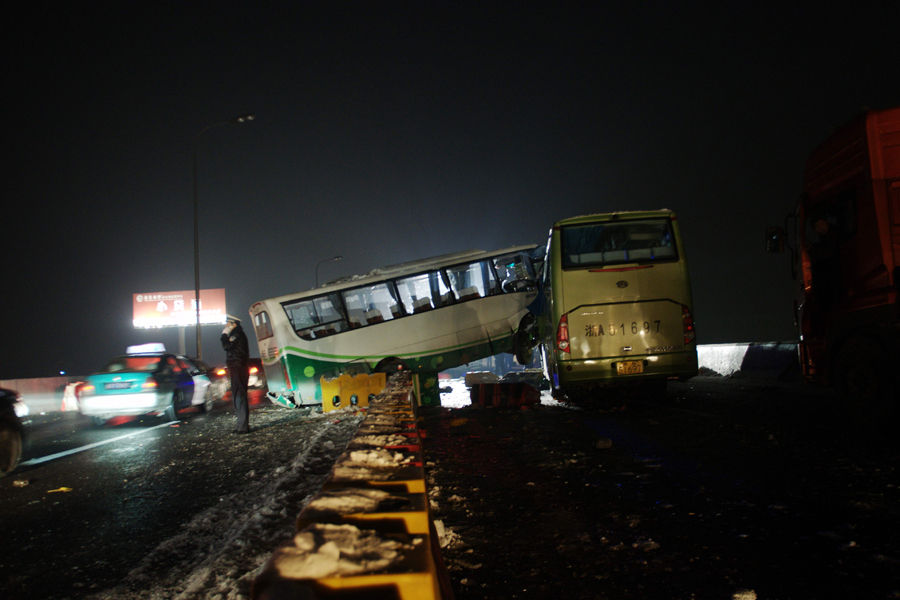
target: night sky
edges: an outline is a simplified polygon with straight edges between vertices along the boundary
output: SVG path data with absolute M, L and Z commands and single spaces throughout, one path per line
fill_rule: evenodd
M 582 213 L 669 207 L 678 213 L 692 274 L 698 338 L 701 343 L 793 340 L 792 284 L 787 256 L 764 253 L 764 227 L 781 224 L 799 194 L 805 158 L 832 130 L 865 109 L 900 105 L 900 2 L 886 1 L 804 10 L 778 3 L 627 2 L 586 5 L 547 3 L 254 3 L 235 10 L 222 3 L 31 4 L 5 25 L 5 137 L 2 278 L 3 346 L 0 379 L 90 372 L 132 343 L 160 340 L 177 350 L 176 330 L 133 330 L 131 299 L 134 292 L 193 289 L 192 156 L 198 150 L 202 288 L 226 288 L 228 311 L 243 316 L 256 300 L 314 287 L 316 261 L 340 254 L 345 260 L 320 266 L 320 281 L 439 253 L 543 242 L 553 221 Z M 204 360 L 222 362 L 218 327 L 203 327 Z M 216 127 L 197 139 L 203 128 L 249 111 L 258 117 L 249 125 Z M 193 354 L 193 328 L 185 336 Z

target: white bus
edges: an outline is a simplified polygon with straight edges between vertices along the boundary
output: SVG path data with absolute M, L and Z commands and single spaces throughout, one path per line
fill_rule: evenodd
M 445 255 L 377 269 L 367 274 L 348 277 L 307 291 L 254 302 L 249 311 L 256 335 L 272 402 L 292 408 L 321 404 L 321 376 L 328 378 L 347 373 L 404 369 L 433 374 L 435 394 L 437 372 L 502 352 L 511 352 L 529 303 L 536 298 L 536 245 L 510 247 L 492 252 L 477 250 Z M 435 403 L 434 395 L 420 403 Z
M 543 268 L 538 327 L 544 370 L 554 392 L 578 401 L 600 384 L 623 384 L 640 383 L 661 393 L 670 378 L 686 379 L 697 374 L 698 366 L 688 267 L 675 214 L 669 210 L 606 213 L 573 217 L 555 223 L 550 231 Z

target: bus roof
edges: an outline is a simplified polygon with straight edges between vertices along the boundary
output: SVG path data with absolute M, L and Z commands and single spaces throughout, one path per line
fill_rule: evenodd
M 604 213 L 599 213 L 575 216 L 558 221 L 554 224 L 554 227 L 602 221 L 613 221 L 621 219 L 635 219 L 659 217 L 675 218 L 675 214 L 672 210 L 663 208 L 663 209 L 639 211 L 619 211 Z
M 519 252 L 527 252 L 543 245 L 533 244 L 508 247 L 492 251 L 487 251 L 475 249 L 454 253 L 450 253 L 377 268 L 365 274 L 347 276 L 324 284 L 318 287 L 306 291 L 287 294 L 269 299 L 280 302 L 311 297 L 335 291 L 339 291 L 406 275 L 411 275 L 426 271 L 442 268 L 489 257 Z

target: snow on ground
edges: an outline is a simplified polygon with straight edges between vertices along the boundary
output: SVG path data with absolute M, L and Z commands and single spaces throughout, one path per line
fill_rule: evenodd
M 465 383 L 465 378 L 456 378 L 452 379 L 440 379 L 441 397 L 441 406 L 447 408 L 461 408 L 471 405 L 471 400 L 469 390 Z M 562 405 L 551 396 L 550 390 L 541 390 L 540 401 L 542 405 L 553 406 L 560 406 Z
M 193 517 L 178 531 L 147 554 L 117 587 L 90 595 L 91 600 L 123 599 L 174 600 L 247 600 L 252 583 L 276 550 L 291 539 L 297 514 L 317 495 L 335 463 L 335 458 L 343 452 L 356 432 L 363 415 L 344 411 L 336 411 L 306 418 L 314 424 L 308 437 L 296 440 L 297 453 L 289 465 L 275 459 L 268 469 L 263 464 L 247 482 L 242 492 L 220 498 L 218 503 Z M 459 408 L 472 404 L 464 379 L 441 380 L 441 387 L 449 389 L 441 394 L 442 407 Z M 397 457 L 355 451 L 355 459 L 380 462 Z M 272 419 L 284 418 L 280 411 L 253 413 L 259 426 L 265 425 L 259 418 L 266 414 Z M 547 390 L 541 392 L 541 404 L 558 405 Z
M 296 440 L 297 453 L 292 461 L 285 465 L 282 459 L 273 462 L 270 469 L 259 469 L 240 492 L 219 499 L 219 503 L 198 514 L 177 532 L 146 555 L 119 586 L 94 595 L 93 600 L 119 599 L 182 600 L 194 599 L 223 600 L 243 600 L 249 597 L 250 586 L 276 548 L 290 539 L 294 532 L 294 522 L 301 508 L 316 495 L 327 478 L 336 456 L 344 450 L 357 429 L 362 417 L 355 414 L 337 411 L 307 418 L 318 422 L 308 437 Z

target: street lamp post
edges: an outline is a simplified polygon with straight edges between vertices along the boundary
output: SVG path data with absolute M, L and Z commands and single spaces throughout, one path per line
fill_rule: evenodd
M 198 148 L 200 138 L 211 129 L 221 126 L 232 124 L 241 124 L 255 120 L 255 114 L 244 114 L 230 119 L 209 124 L 196 134 L 193 141 L 193 224 L 194 228 L 193 235 L 194 267 L 194 305 L 196 317 L 196 359 L 202 359 L 201 340 L 200 276 L 199 272 L 199 210 L 198 187 Z
M 318 288 L 319 284 L 318 270 L 320 265 L 326 262 L 339 261 L 343 259 L 343 257 L 339 255 L 330 258 L 324 259 L 320 261 L 316 264 L 315 275 L 315 287 Z

